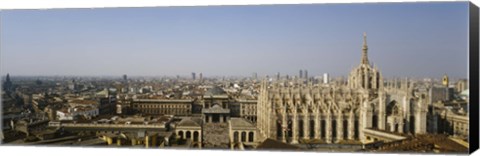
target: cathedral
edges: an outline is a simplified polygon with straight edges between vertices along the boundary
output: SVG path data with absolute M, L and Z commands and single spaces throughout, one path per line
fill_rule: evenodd
M 278 85 L 278 83 L 263 81 L 261 86 L 257 109 L 257 118 L 258 140 L 275 139 L 287 143 L 296 144 L 303 140 L 316 140 L 327 143 L 357 142 L 366 143 L 365 129 L 376 131 L 402 135 L 426 134 L 426 117 L 428 109 L 424 94 L 419 94 L 414 91 L 415 84 L 407 80 L 399 81 L 384 81 L 381 72 L 377 67 L 370 64 L 368 57 L 368 50 L 366 34 L 363 34 L 363 40 L 361 63 L 350 72 L 347 82 L 322 85 L 303 84 L 299 85 Z

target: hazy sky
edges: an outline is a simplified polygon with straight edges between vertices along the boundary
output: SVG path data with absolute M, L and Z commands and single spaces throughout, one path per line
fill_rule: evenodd
M 310 76 L 319 75 L 325 72 L 335 76 L 349 74 L 352 68 L 360 63 L 363 31 L 368 33 L 369 59 L 379 67 L 385 77 L 399 76 L 420 77 L 441 77 L 445 72 L 452 77 L 467 77 L 468 39 L 468 2 L 451 3 L 402 3 L 380 4 L 332 4 L 296 5 L 232 6 L 135 8 L 28 10 L 12 10 L 0 12 L 0 40 L 1 74 L 24 75 L 188 75 L 192 72 L 202 72 L 204 76 L 219 75 L 237 75 L 250 76 L 254 71 L 260 75 L 274 75 L 277 71 L 282 74 L 297 75 L 300 69 L 307 69 Z

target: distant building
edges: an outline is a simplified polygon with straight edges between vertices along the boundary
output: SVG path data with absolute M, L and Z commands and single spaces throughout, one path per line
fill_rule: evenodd
M 141 117 L 133 117 L 123 118 L 116 116 L 113 117 L 97 119 L 89 121 L 88 120 L 70 121 L 52 121 L 48 122 L 48 127 L 55 128 L 62 128 L 62 130 L 69 132 L 90 132 L 98 136 L 109 145 L 115 145 L 120 146 L 124 145 L 136 147 L 161 147 L 170 145 L 170 139 L 174 139 L 173 132 L 169 131 L 173 118 L 172 116 Z
M 329 82 L 329 74 L 328 73 L 324 73 L 323 76 L 323 82 L 324 84 L 328 84 Z
M 301 79 L 303 76 L 303 71 L 301 69 L 299 72 L 299 78 Z
M 462 111 L 464 110 L 457 111 L 453 111 L 449 109 L 446 109 L 445 111 L 441 113 L 440 117 L 441 119 L 439 124 L 438 125 L 439 132 L 443 132 L 460 138 L 467 139 L 469 135 L 469 115 Z
M 9 92 L 13 91 L 13 85 L 10 78 L 10 76 L 7 72 L 6 79 L 6 80 L 3 85 L 3 90 Z
M 192 79 L 195 80 L 196 78 L 196 73 L 194 72 L 192 72 Z
M 99 114 L 100 113 L 102 115 L 108 115 L 115 114 L 116 112 L 117 106 L 116 101 L 116 97 L 114 96 L 108 96 L 110 97 L 100 98 Z
M 95 107 L 87 106 L 88 107 L 79 106 L 78 107 L 61 109 L 56 112 L 57 120 L 75 120 L 79 118 L 80 117 L 88 118 L 92 118 L 98 116 L 99 114 L 99 109 Z
M 428 102 L 433 103 L 441 101 L 446 101 L 452 99 L 453 99 L 454 93 L 454 88 L 447 88 L 443 86 L 432 86 L 429 91 L 428 94 L 429 94 L 428 99 L 429 97 Z
M 257 104 L 257 100 L 240 100 L 236 101 L 240 104 L 240 108 L 239 113 L 241 118 L 244 118 L 252 122 L 253 123 L 255 123 L 257 118 L 257 112 L 256 108 Z
M 308 79 L 308 71 L 306 70 L 304 70 L 304 78 L 307 79 Z
M 191 99 L 134 99 L 132 102 L 132 106 L 134 110 L 135 110 L 139 113 L 151 115 L 171 115 L 184 116 L 188 116 L 192 114 L 192 106 L 195 100 Z
M 466 90 L 469 89 L 468 82 L 468 80 L 466 79 L 462 79 L 458 81 L 457 82 L 455 86 L 455 89 L 456 93 L 461 93 L 461 92 Z

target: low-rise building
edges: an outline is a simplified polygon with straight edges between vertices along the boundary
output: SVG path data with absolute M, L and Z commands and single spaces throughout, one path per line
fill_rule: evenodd
M 138 112 L 143 114 L 156 115 L 160 115 L 164 114 L 169 115 L 184 116 L 188 116 L 192 114 L 192 106 L 195 100 L 191 99 L 134 99 L 132 102 L 132 109 L 133 109 Z
M 75 120 L 79 117 L 82 116 L 86 118 L 91 118 L 95 117 L 99 115 L 99 109 L 95 107 L 89 106 L 84 107 L 80 106 L 76 106 L 78 107 L 70 108 L 66 108 L 59 110 L 56 112 L 57 120 Z

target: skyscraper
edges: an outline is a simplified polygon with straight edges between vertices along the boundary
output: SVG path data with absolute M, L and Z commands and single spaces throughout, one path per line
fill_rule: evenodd
M 12 89 L 13 84 L 12 83 L 10 79 L 10 77 L 8 73 L 7 72 L 6 79 L 6 80 L 3 85 L 3 89 L 6 91 L 11 91 Z
M 195 80 L 196 78 L 196 73 L 194 72 L 192 72 L 192 79 Z
M 324 73 L 323 76 L 323 82 L 324 84 L 328 84 L 329 82 L 329 74 L 328 73 Z
M 303 75 L 303 71 L 301 69 L 299 72 L 299 78 L 301 79 Z
M 308 71 L 306 70 L 304 70 L 304 78 L 307 79 L 308 79 Z

